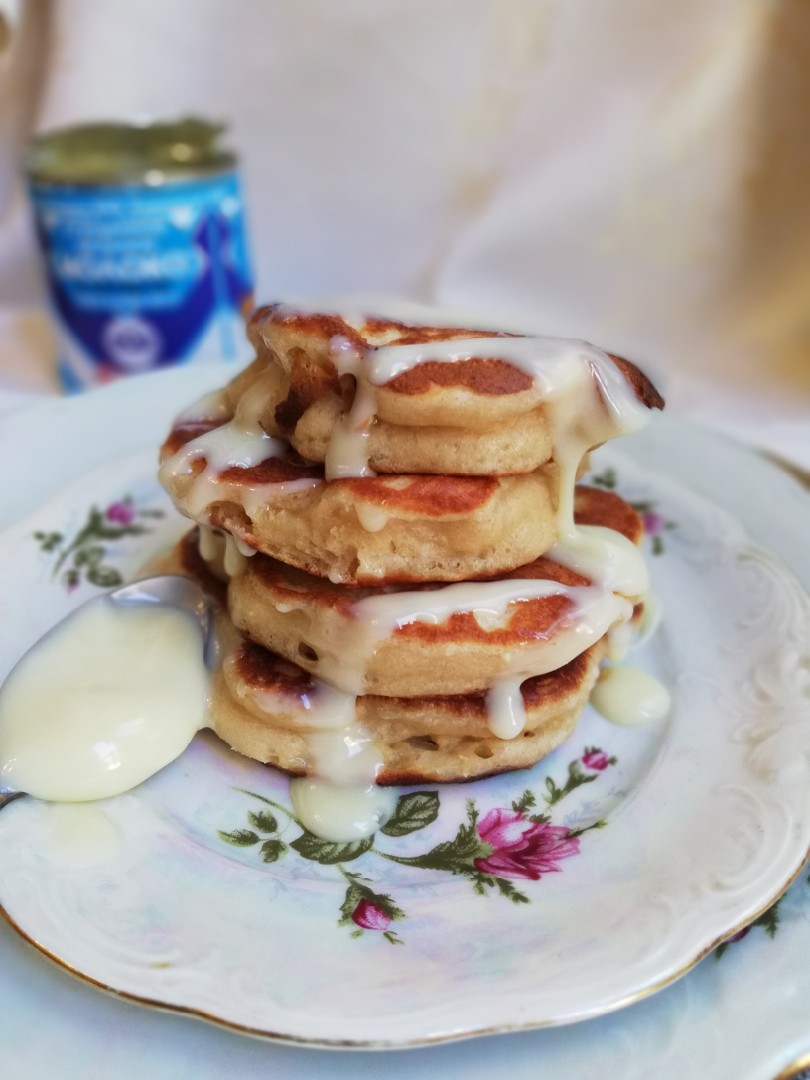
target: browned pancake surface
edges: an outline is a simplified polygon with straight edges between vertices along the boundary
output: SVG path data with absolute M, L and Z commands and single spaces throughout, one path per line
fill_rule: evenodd
M 398 696 L 469 693 L 481 690 L 510 671 L 505 657 L 531 656 L 533 649 L 568 629 L 577 611 L 576 600 L 567 594 L 552 595 L 513 600 L 496 622 L 484 626 L 472 610 L 458 611 L 438 620 L 416 619 L 384 631 L 362 676 L 365 693 Z M 353 652 L 366 637 L 362 621 L 371 614 L 363 602 L 380 594 L 412 593 L 441 589 L 444 583 L 388 584 L 380 588 L 347 588 L 310 575 L 258 554 L 249 560 L 244 572 L 230 582 L 228 605 L 235 625 L 252 640 L 328 679 L 351 668 Z M 575 505 L 583 510 L 578 521 L 614 528 L 638 544 L 644 531 L 638 514 L 615 493 L 580 486 Z M 590 579 L 543 556 L 491 580 L 545 580 L 572 587 L 591 585 Z M 474 583 L 469 604 L 473 607 Z

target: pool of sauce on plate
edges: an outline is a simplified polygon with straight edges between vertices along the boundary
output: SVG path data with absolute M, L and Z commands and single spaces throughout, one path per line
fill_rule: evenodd
M 194 617 L 177 609 L 155 605 L 121 605 L 104 598 L 82 607 L 38 643 L 13 670 L 0 690 L 0 784 L 45 800 L 63 802 L 96 800 L 128 791 L 178 757 L 204 723 L 208 678 L 203 659 L 202 631 Z

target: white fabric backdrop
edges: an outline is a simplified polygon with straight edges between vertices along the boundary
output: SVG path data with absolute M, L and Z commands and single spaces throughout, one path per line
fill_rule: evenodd
M 658 368 L 676 399 L 712 420 L 743 416 L 753 399 L 765 426 L 789 425 L 777 441 L 786 453 L 810 416 L 810 346 L 806 299 L 810 285 L 810 7 L 802 0 L 684 0 L 673 6 L 650 0 L 225 0 L 105 0 L 28 0 L 0 76 L 0 90 L 18 102 L 4 131 L 6 178 L 31 123 L 40 128 L 81 119 L 192 113 L 228 119 L 243 163 L 260 297 L 357 291 L 397 293 L 528 320 L 547 332 L 584 336 Z M 21 304 L 36 296 L 35 255 L 20 201 L 6 195 L 0 214 L 0 295 Z

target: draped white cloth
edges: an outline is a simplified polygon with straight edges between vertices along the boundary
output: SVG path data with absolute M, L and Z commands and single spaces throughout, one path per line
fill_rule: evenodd
M 810 276 L 810 7 L 802 0 L 554 0 L 143 0 L 26 1 L 10 7 L 10 40 L 0 61 L 0 93 L 11 106 L 0 110 L 0 298 L 18 305 L 37 300 L 36 252 L 14 175 L 28 131 L 84 119 L 195 114 L 226 119 L 243 165 L 259 298 L 356 291 L 406 295 L 530 322 L 548 333 L 585 337 L 648 364 L 685 408 L 810 464 L 810 339 L 807 312 Z

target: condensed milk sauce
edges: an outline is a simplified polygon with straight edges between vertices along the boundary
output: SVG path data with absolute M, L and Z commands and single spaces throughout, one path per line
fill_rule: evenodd
M 114 796 L 130 790 L 177 758 L 207 722 L 208 673 L 203 660 L 203 642 L 199 624 L 187 613 L 161 605 L 120 605 L 105 598 L 84 606 L 43 639 L 15 668 L 0 690 L 0 786 L 55 802 L 82 802 Z M 322 838 L 335 841 L 357 840 L 374 832 L 390 817 L 396 793 L 376 787 L 375 778 L 383 759 L 355 718 L 354 697 L 326 685 L 319 687 L 318 708 L 308 715 L 308 745 L 318 777 L 292 781 L 290 794 L 302 825 Z
M 219 422 L 218 426 L 191 440 L 162 463 L 158 476 L 165 485 L 170 477 L 186 475 L 193 479 L 183 502 L 183 511 L 202 524 L 207 523 L 209 506 L 216 501 L 232 501 L 242 506 L 251 517 L 263 506 L 282 495 L 315 487 L 319 482 L 317 478 L 302 478 L 277 482 L 253 484 L 228 484 L 220 475 L 229 468 L 250 468 L 272 459 L 283 459 L 288 449 L 284 443 L 269 436 L 261 425 L 260 418 L 266 399 L 265 379 L 259 378 L 242 397 L 235 415 L 225 422 L 227 412 L 221 392 L 207 395 L 177 418 L 176 423 L 202 422 L 207 420 Z M 199 461 L 206 463 L 199 472 L 195 472 Z
M 208 683 L 200 624 L 191 616 L 176 609 L 157 605 L 119 605 L 105 598 L 84 606 L 43 639 L 15 668 L 0 690 L 0 784 L 49 801 L 72 802 L 98 799 L 126 792 L 178 757 L 204 723 Z
M 256 550 L 237 538 L 226 532 L 201 525 L 199 529 L 199 540 L 198 545 L 201 556 L 215 576 L 225 581 L 244 572 L 249 557 L 256 554 Z
M 295 729 L 305 738 L 308 754 L 308 766 L 314 770 L 314 776 L 293 779 L 290 784 L 290 795 L 300 823 L 311 832 L 324 839 L 336 842 L 359 840 L 376 832 L 392 813 L 396 800 L 396 791 L 376 786 L 376 777 L 384 762 L 380 751 L 356 717 L 356 696 L 316 679 L 314 691 L 299 697 Z M 272 717 L 289 710 L 289 699 L 271 690 L 251 690 L 254 705 Z
M 505 579 L 496 581 L 457 583 L 432 590 L 406 592 L 376 593 L 354 602 L 354 619 L 345 627 L 337 649 L 327 633 L 323 639 L 312 637 L 312 644 L 318 654 L 318 676 L 348 692 L 358 694 L 365 692 L 366 671 L 379 643 L 410 623 L 444 624 L 456 613 L 471 613 L 483 631 L 492 631 L 507 624 L 515 605 L 552 596 L 565 596 L 571 603 L 570 615 L 548 636 L 525 642 L 522 647 L 503 654 L 503 674 L 513 678 L 544 674 L 568 663 L 601 637 L 616 623 L 631 618 L 632 602 L 608 589 L 596 586 L 568 586 L 551 580 L 533 579 Z
M 591 696 L 591 704 L 610 722 L 624 726 L 636 726 L 662 720 L 670 712 L 671 700 L 669 692 L 655 677 L 646 672 L 631 666 L 608 666 L 601 673 Z

